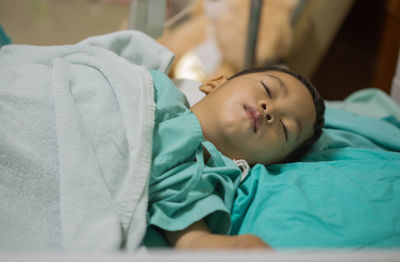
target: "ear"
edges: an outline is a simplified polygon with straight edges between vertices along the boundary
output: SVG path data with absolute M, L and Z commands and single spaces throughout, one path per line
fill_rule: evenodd
M 225 76 L 219 76 L 202 84 L 199 88 L 200 90 L 201 91 L 207 95 L 214 91 L 216 89 L 220 86 L 228 81 L 227 77 Z

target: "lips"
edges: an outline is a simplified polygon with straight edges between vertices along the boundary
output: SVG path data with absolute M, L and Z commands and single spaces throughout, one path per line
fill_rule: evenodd
M 258 132 L 256 131 L 260 128 L 262 119 L 262 114 L 257 108 L 250 106 L 244 105 L 244 108 L 247 115 L 250 120 L 254 132 Z

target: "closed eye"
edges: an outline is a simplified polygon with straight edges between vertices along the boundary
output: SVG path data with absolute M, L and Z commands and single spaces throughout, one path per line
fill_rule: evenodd
M 287 128 L 283 122 L 282 121 L 281 119 L 280 121 L 282 126 L 286 141 L 288 141 L 288 133 Z
M 269 97 L 271 98 L 271 93 L 269 87 L 262 81 L 260 81 L 262 85 L 266 91 Z

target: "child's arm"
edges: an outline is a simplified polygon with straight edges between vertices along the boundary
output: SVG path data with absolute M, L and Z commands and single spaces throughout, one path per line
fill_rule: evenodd
M 181 231 L 165 231 L 165 234 L 170 244 L 176 248 L 181 249 L 252 249 L 269 249 L 271 248 L 258 237 L 250 234 L 245 235 L 233 236 L 222 235 L 212 234 L 202 219 L 187 228 Z

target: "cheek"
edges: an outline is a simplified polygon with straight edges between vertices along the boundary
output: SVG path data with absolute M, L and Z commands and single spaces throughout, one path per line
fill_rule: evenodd
M 265 149 L 267 154 L 271 156 L 278 155 L 285 152 L 285 142 L 282 138 L 281 131 L 279 128 L 273 127 L 271 127 L 265 134 L 261 144 L 260 142 L 259 145 L 260 149 L 261 147 Z
M 237 128 L 241 128 L 245 125 L 247 120 L 245 114 L 243 107 L 243 106 L 238 103 L 231 100 L 226 100 L 218 109 L 215 113 L 219 115 L 218 119 L 223 126 L 221 127 L 228 129 L 228 130 Z

